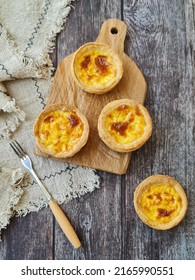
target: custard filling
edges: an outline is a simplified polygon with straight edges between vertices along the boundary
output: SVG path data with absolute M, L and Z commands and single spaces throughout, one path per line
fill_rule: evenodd
M 108 114 L 106 115 L 105 124 L 107 130 L 110 134 L 117 142 L 126 144 L 132 142 L 136 140 L 142 136 L 144 132 L 146 124 L 143 114 L 140 111 L 138 106 L 131 106 L 123 104 L 116 108 Z
M 84 55 L 82 54 L 78 55 L 76 59 L 76 63 L 75 63 L 77 70 L 76 72 L 79 79 L 85 84 L 89 86 L 93 86 L 101 84 L 101 85 L 105 85 L 111 80 L 116 77 L 116 67 L 112 58 L 106 51 L 98 50 L 92 50 L 90 51 L 86 51 Z
M 81 120 L 76 113 L 67 111 L 66 112 L 59 110 L 56 111 L 52 112 L 47 115 L 42 122 L 39 127 L 39 135 L 41 144 L 50 149 L 58 153 L 61 152 L 67 152 L 71 150 L 78 142 L 83 132 L 83 124 Z
M 163 224 L 167 223 L 171 221 L 177 216 L 178 216 L 181 210 L 182 206 L 182 200 L 180 196 L 173 186 L 167 185 L 161 184 L 163 185 L 153 185 L 147 188 L 143 194 L 142 195 L 140 201 L 140 205 L 143 212 L 150 221 L 158 223 Z

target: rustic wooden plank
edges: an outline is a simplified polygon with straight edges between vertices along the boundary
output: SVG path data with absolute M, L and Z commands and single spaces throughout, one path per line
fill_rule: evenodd
M 142 69 L 145 75 L 148 85 L 148 91 L 146 100 L 146 104 L 152 116 L 154 129 L 152 137 L 145 146 L 138 151 L 134 153 L 129 170 L 129 174 L 125 176 L 124 183 L 126 190 L 124 196 L 124 200 L 126 204 L 126 213 L 123 226 L 126 229 L 124 233 L 124 242 L 127 246 L 124 258 L 129 259 L 194 259 L 195 251 L 195 217 L 193 214 L 195 196 L 194 181 L 194 144 L 193 133 L 194 89 L 192 84 L 192 80 L 194 76 L 194 53 L 192 48 L 193 42 L 192 35 L 194 31 L 193 11 L 194 7 L 193 1 L 128 1 L 124 0 L 124 19 L 129 28 L 129 38 L 126 45 L 128 52 Z M 189 202 L 189 209 L 183 222 L 175 228 L 171 230 L 162 232 L 151 229 L 144 225 L 139 219 L 135 213 L 133 206 L 128 204 L 133 200 L 133 192 L 138 183 L 150 175 L 158 173 L 172 176 L 178 180 L 183 186 L 186 191 Z
M 75 252 L 68 244 L 66 240 L 61 235 L 58 227 L 56 227 L 55 236 L 55 259 L 120 259 L 122 254 L 121 250 L 121 225 L 120 221 L 121 217 L 120 199 L 121 195 L 121 177 L 116 175 L 112 175 L 108 173 L 99 172 L 102 178 L 101 188 L 95 191 L 90 195 L 86 195 L 79 199 L 71 202 L 64 206 L 64 210 L 72 222 L 76 227 L 77 232 L 84 246 L 84 248 Z M 66 56 L 74 51 L 80 46 L 90 41 L 95 41 L 99 32 L 99 28 L 105 19 L 110 18 L 121 18 L 121 5 L 120 1 L 91 1 L 83 0 L 83 1 L 74 2 L 75 10 L 71 12 L 65 28 L 58 38 L 58 62 Z
M 118 176 L 101 172 L 101 175 L 103 179 L 100 189 L 95 190 L 93 193 L 85 195 L 79 199 L 74 200 L 63 206 L 64 211 L 71 221 L 81 241 L 83 248 L 78 250 L 74 250 L 62 233 L 58 225 L 56 225 L 55 238 L 55 258 L 58 259 L 121 259 L 122 254 L 121 239 L 122 229 L 120 225 L 121 223 L 121 176 Z
M 38 213 L 31 213 L 24 217 L 15 217 L 11 219 L 11 223 L 6 230 L 2 232 L 2 241 L 0 245 L 0 259 L 17 260 L 21 260 L 28 259 L 26 260 L 41 259 L 53 259 L 53 217 L 49 208 L 40 210 Z

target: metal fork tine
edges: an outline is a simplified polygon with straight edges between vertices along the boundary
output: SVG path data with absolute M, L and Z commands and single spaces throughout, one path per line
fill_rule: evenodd
M 19 144 L 15 139 L 12 143 L 12 148 L 14 148 L 15 153 L 17 150 L 17 155 L 21 158 L 26 155 L 25 154 L 25 153 Z
M 23 149 L 20 145 L 15 139 L 14 141 L 16 145 L 17 143 L 17 145 L 21 152 L 23 152 L 24 155 L 25 153 Z
M 19 158 L 21 158 L 21 154 L 17 151 L 19 150 L 16 150 L 16 149 L 13 144 L 14 143 L 9 143 L 11 147 Z
M 26 154 L 20 145 L 15 139 L 13 142 L 13 143 L 15 147 L 16 149 L 17 147 L 17 149 L 23 157 L 24 156 L 26 155 Z

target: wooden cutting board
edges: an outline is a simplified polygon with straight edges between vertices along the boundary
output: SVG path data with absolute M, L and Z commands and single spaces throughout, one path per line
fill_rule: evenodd
M 74 106 L 79 108 L 85 115 L 89 121 L 90 131 L 89 139 L 86 145 L 74 157 L 59 160 L 66 162 L 97 169 L 117 174 L 125 174 L 127 170 L 130 159 L 130 153 L 119 153 L 111 150 L 102 142 L 98 135 L 97 125 L 98 117 L 103 107 L 108 103 L 113 100 L 125 98 L 129 98 L 137 101 L 142 104 L 144 103 L 147 88 L 145 80 L 140 70 L 130 57 L 128 57 L 124 52 L 124 44 L 126 33 L 126 27 L 125 23 L 117 19 L 108 19 L 103 23 L 96 41 L 110 45 L 119 55 L 123 61 L 124 73 L 122 78 L 118 85 L 108 93 L 102 95 L 98 95 L 85 92 L 77 86 L 73 80 L 70 69 L 73 54 L 69 55 L 61 61 L 56 71 L 52 88 L 47 104 L 60 103 L 66 104 L 68 106 Z M 36 147 L 35 153 L 40 156 L 48 157 L 44 154 Z

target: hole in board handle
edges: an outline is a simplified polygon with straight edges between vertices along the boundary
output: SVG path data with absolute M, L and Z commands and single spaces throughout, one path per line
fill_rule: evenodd
M 111 29 L 111 33 L 115 35 L 118 34 L 118 29 L 116 27 L 112 27 Z

